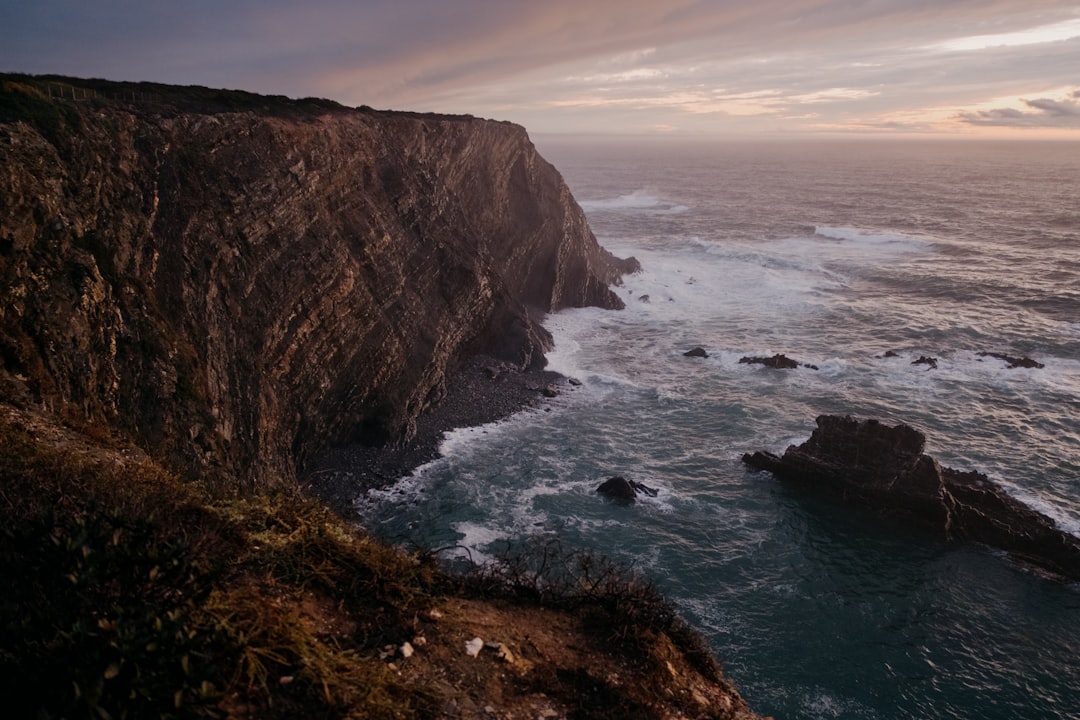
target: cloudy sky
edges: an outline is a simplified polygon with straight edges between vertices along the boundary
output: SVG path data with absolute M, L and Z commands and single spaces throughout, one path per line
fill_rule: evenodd
M 1056 137 L 1080 139 L 1080 0 L 304 0 L 0 0 L 0 71 L 42 73 L 226 87 L 293 96 L 324 96 L 349 105 L 473 114 L 523 123 L 534 133 L 616 133 L 671 135 L 842 135 Z

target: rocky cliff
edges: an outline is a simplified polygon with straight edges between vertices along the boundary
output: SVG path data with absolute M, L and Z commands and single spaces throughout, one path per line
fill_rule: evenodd
M 252 487 L 268 487 L 292 477 L 305 458 L 337 442 L 402 442 L 414 432 L 416 419 L 444 393 L 448 374 L 469 353 L 488 352 L 524 367 L 539 363 L 550 339 L 538 323 L 544 313 L 566 306 L 620 306 L 607 286 L 632 267 L 600 249 L 559 173 L 539 156 L 521 126 L 470 118 L 400 114 L 197 89 L 0 75 L 0 400 L 71 414 L 121 429 L 153 451 L 198 474 L 235 477 Z

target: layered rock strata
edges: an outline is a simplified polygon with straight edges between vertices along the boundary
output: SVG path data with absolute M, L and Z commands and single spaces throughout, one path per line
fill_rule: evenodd
M 521 126 L 464 117 L 395 114 L 223 92 L 189 102 L 190 90 L 155 86 L 144 104 L 130 104 L 96 83 L 94 95 L 73 93 L 80 101 L 52 98 L 35 78 L 6 76 L 0 96 L 0 394 L 8 401 L 66 412 L 122 429 L 177 465 L 262 487 L 289 480 L 309 456 L 339 442 L 405 442 L 415 431 L 417 418 L 443 395 L 448 375 L 464 357 L 483 351 L 520 367 L 540 364 L 551 339 L 539 324 L 544 313 L 567 306 L 622 306 L 608 286 L 636 264 L 617 260 L 598 245 L 558 171 L 540 157 Z
M 979 472 L 963 472 L 942 466 L 924 452 L 925 435 L 906 425 L 888 426 L 876 420 L 824 415 L 817 418 L 817 427 L 804 444 L 788 447 L 782 457 L 761 451 L 743 456 L 744 463 L 757 470 L 767 470 L 781 480 L 910 525 L 935 530 L 943 539 L 981 543 L 1007 551 L 1021 561 L 1070 579 L 1080 579 L 1080 539 L 1059 529 L 1053 520 L 1018 501 Z

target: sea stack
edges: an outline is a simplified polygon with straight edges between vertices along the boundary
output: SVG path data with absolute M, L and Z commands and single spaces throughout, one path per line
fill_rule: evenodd
M 873 419 L 860 420 L 847 416 L 822 415 L 816 419 L 817 427 L 805 443 L 788 447 L 782 457 L 763 451 L 743 455 L 743 462 L 756 470 L 767 470 L 781 480 L 808 491 L 832 497 L 838 501 L 913 526 L 930 529 L 946 540 L 982 543 L 1005 551 L 1024 562 L 1072 580 L 1080 579 L 1080 539 L 1059 529 L 1052 519 L 1023 504 L 979 472 L 964 472 L 945 467 L 923 452 L 925 437 L 920 431 L 903 424 L 890 426 Z

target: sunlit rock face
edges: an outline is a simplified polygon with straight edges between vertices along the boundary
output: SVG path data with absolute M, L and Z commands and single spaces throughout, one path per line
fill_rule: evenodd
M 235 476 L 255 488 L 288 481 L 309 455 L 336 443 L 355 441 L 401 442 L 410 436 L 420 413 L 443 393 L 448 374 L 468 354 L 486 351 L 524 367 L 539 363 L 551 339 L 538 324 L 544 313 L 564 306 L 621 306 L 607 285 L 634 267 L 600 249 L 558 172 L 538 155 L 521 126 L 469 118 L 335 110 L 317 113 L 155 111 L 114 102 L 69 103 L 59 130 L 41 132 L 30 122 L 0 121 L 0 396 L 23 405 L 75 413 L 129 432 L 149 448 L 200 475 Z

